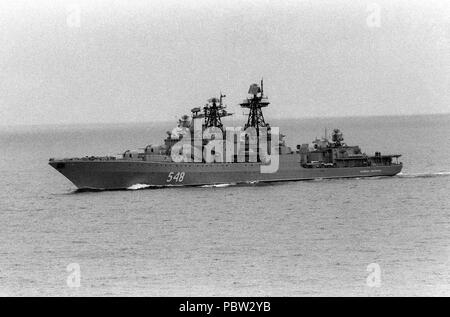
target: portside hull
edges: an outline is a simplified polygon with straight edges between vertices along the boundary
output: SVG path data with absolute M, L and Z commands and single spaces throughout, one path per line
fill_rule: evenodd
M 142 184 L 154 186 L 189 186 L 213 184 L 288 181 L 307 180 L 321 178 L 348 178 L 378 176 L 392 176 L 398 174 L 402 168 L 401 164 L 381 166 L 338 168 L 303 168 L 293 155 L 285 157 L 280 155 L 280 162 L 278 171 L 274 173 L 261 173 L 259 163 L 214 163 L 210 164 L 198 163 L 182 163 L 122 160 L 99 161 L 81 160 L 56 160 L 49 163 L 73 183 L 78 189 L 98 189 L 107 190 L 128 188 L 137 184 Z

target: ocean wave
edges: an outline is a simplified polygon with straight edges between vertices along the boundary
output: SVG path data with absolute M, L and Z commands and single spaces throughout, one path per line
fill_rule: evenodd
M 391 176 L 372 176 L 370 177 L 363 177 L 362 178 L 360 177 L 354 179 L 369 180 L 376 180 L 383 179 Z
M 398 174 L 397 173 L 396 177 L 405 178 L 422 178 L 441 177 L 450 176 L 450 172 L 443 172 L 425 173 L 402 173 L 402 172 Z
M 144 184 L 135 184 L 127 188 L 129 190 L 136 190 L 148 188 L 153 186 L 152 185 Z
M 236 183 L 225 183 L 221 184 L 211 184 L 199 186 L 202 188 L 220 188 L 232 186 L 236 185 Z

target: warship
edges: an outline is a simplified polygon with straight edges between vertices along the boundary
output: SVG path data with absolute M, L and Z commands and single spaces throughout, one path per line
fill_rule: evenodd
M 297 145 L 294 149 L 286 145 L 285 136 L 265 121 L 262 109 L 270 104 L 264 92 L 262 79 L 260 84 L 251 84 L 247 98 L 240 103 L 241 107 L 248 111 L 248 118 L 243 128 L 234 128 L 224 127 L 221 119 L 231 115 L 223 103 L 224 94 L 217 98 L 211 98 L 205 106 L 192 108 L 190 116 L 184 115 L 178 120 L 178 124 L 172 131 L 168 131 L 164 143 L 157 145 L 149 145 L 140 151 L 126 151 L 119 156 L 89 156 L 78 158 L 50 159 L 49 164 L 73 183 L 78 189 L 97 190 L 111 190 L 132 188 L 138 186 L 192 186 L 271 182 L 340 178 L 355 178 L 381 176 L 394 176 L 402 170 L 402 163 L 398 160 L 401 155 L 376 152 L 372 156 L 362 152 L 359 146 L 352 146 L 345 144 L 342 132 L 338 129 L 334 129 L 330 140 L 327 135 L 313 141 L 311 145 L 306 143 Z

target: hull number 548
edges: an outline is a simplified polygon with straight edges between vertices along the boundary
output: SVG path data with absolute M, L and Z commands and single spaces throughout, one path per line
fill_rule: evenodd
M 173 181 L 174 182 L 182 182 L 184 178 L 185 174 L 185 172 L 170 172 L 166 181 L 168 183 Z

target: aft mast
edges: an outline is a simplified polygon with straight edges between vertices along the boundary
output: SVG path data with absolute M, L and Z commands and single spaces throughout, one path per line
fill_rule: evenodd
M 252 97 L 248 98 L 242 103 L 239 105 L 243 108 L 248 108 L 249 110 L 248 118 L 244 128 L 253 127 L 255 128 L 258 136 L 260 127 L 264 128 L 269 126 L 265 122 L 262 110 L 262 108 L 266 107 L 270 104 L 266 96 L 264 96 L 263 87 L 263 80 L 261 80 L 261 84 L 259 87 L 256 83 L 251 85 L 248 92 Z
M 270 142 L 270 125 L 266 123 L 264 117 L 263 113 L 262 108 L 266 107 L 270 104 L 267 97 L 264 96 L 263 87 L 263 81 L 261 78 L 261 83 L 259 87 L 256 83 L 251 85 L 248 92 L 251 96 L 242 102 L 240 105 L 243 108 L 248 108 L 249 112 L 247 122 L 244 127 L 244 129 L 251 127 L 256 130 L 257 142 L 257 157 L 258 161 L 260 160 L 259 155 L 259 146 L 260 128 L 267 128 L 267 134 L 268 142 Z

